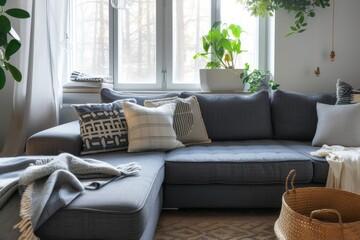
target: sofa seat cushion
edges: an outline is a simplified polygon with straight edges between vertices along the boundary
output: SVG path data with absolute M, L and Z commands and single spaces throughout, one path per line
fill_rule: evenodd
M 156 200 L 162 195 L 162 190 L 161 186 L 164 178 L 164 153 L 156 152 L 133 153 L 131 154 L 124 152 L 113 152 L 109 153 L 92 155 L 92 158 L 105 161 L 115 166 L 121 164 L 131 162 L 137 162 L 142 168 L 138 176 L 127 177 L 114 181 L 95 191 L 91 191 L 87 190 L 65 208 L 60 210 L 56 213 L 46 222 L 40 227 L 37 233 L 41 239 L 122 239 L 126 240 L 135 239 L 140 239 L 147 225 L 154 221 L 153 216 L 157 216 L 161 209 L 161 201 Z
M 329 165 L 326 159 L 313 156 L 309 153 L 317 150 L 321 147 L 316 147 L 311 145 L 311 142 L 307 141 L 299 141 L 283 140 L 279 140 L 278 142 L 283 145 L 288 147 L 297 152 L 304 155 L 305 156 L 310 159 L 313 165 L 313 178 L 312 182 L 315 183 L 320 183 L 325 184 L 326 182 L 328 173 Z
M 216 142 L 205 145 L 197 145 L 171 151 L 165 157 L 165 183 L 170 184 L 251 184 L 266 184 L 283 183 L 291 169 L 297 169 L 296 183 L 308 183 L 312 181 L 313 175 L 313 166 L 310 158 L 285 146 L 280 144 L 274 140 L 250 140 L 248 141 L 242 141 Z

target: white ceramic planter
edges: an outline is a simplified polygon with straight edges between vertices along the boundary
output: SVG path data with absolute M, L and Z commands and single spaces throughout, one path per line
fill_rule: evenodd
M 243 91 L 244 85 L 241 78 L 240 80 L 240 75 L 243 71 L 243 69 L 200 69 L 200 82 L 202 91 Z

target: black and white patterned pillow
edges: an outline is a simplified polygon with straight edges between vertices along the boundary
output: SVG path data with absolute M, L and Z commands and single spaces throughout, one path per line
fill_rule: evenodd
M 336 105 L 360 103 L 360 89 L 357 90 L 353 88 L 350 84 L 347 83 L 342 81 L 339 79 L 337 82 L 336 89 L 337 87 L 337 100 Z
M 83 144 L 83 148 L 81 152 L 81 155 L 120 150 L 126 150 L 128 147 L 128 136 L 127 125 L 124 113 L 121 104 L 122 101 L 137 102 L 133 99 L 126 100 L 119 100 L 112 103 L 100 104 L 80 104 L 72 105 L 76 112 L 77 113 L 80 125 L 80 133 Z

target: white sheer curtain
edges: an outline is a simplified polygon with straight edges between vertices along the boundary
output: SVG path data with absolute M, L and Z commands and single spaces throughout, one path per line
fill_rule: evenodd
M 48 128 L 57 124 L 61 97 L 60 78 L 64 76 L 64 54 L 66 53 L 61 47 L 60 42 L 65 39 L 66 25 L 67 0 L 29 0 L 27 1 L 11 1 L 12 7 L 20 7 L 30 12 L 31 16 L 30 20 L 20 21 L 15 21 L 15 28 L 20 36 L 22 44 L 20 51 L 14 58 L 14 63 L 18 65 L 23 75 L 23 81 L 19 84 L 14 84 L 14 92 L 12 102 L 12 112 L 10 124 L 1 156 L 14 156 L 24 153 L 26 139 L 33 134 L 44 129 Z

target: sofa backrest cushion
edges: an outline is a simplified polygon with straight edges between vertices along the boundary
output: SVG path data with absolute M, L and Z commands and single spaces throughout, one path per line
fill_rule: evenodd
M 130 99 L 135 99 L 137 102 L 137 104 L 144 106 L 144 101 L 147 100 L 156 99 L 167 98 L 176 97 L 180 95 L 177 93 L 154 94 L 137 94 L 120 92 L 116 91 L 106 88 L 102 88 L 100 91 L 101 101 L 104 103 L 109 103 L 113 102 L 117 100 Z
M 335 93 L 322 93 L 305 95 L 305 94 L 298 93 L 281 90 L 277 90 L 273 92 L 271 100 L 271 110 L 274 138 L 275 139 L 290 140 L 311 141 L 314 137 L 318 121 L 316 107 L 317 102 L 327 104 L 335 104 L 336 100 L 336 96 Z
M 256 139 L 268 139 L 272 138 L 272 133 L 270 107 L 268 92 L 263 91 L 253 94 L 206 94 L 186 92 L 181 93 L 179 97 L 186 98 L 195 95 L 198 100 L 209 138 L 213 141 L 247 140 Z

